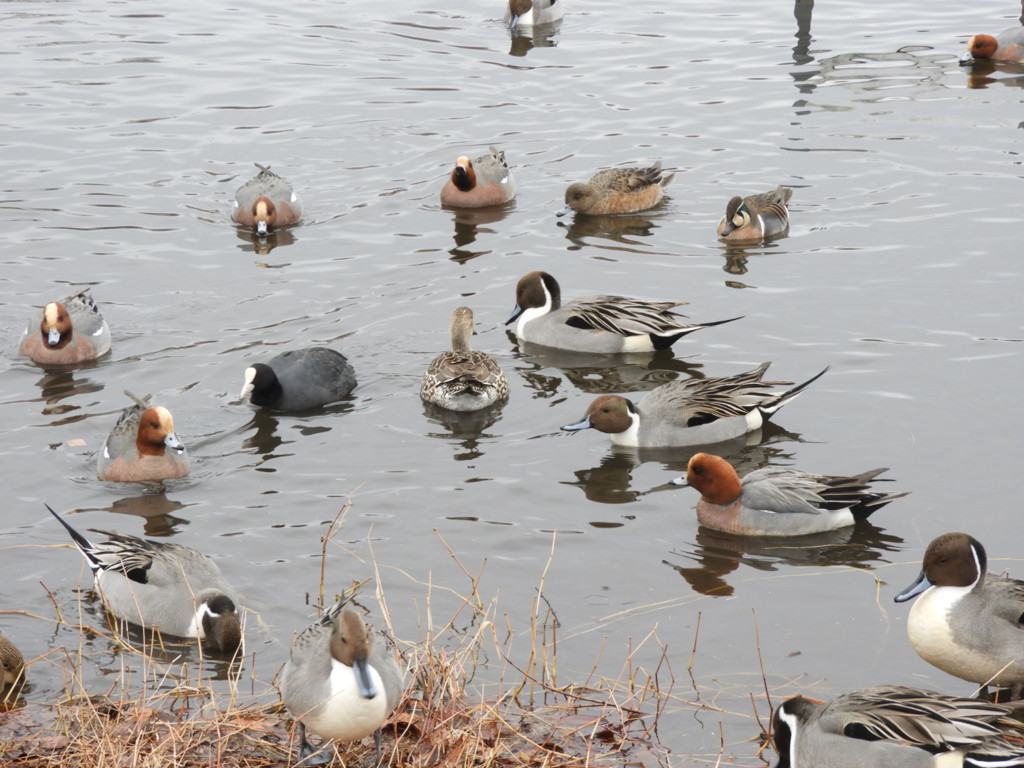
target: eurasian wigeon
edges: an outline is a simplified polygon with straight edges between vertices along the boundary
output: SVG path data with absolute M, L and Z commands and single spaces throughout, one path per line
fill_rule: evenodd
M 142 400 L 126 390 L 125 394 L 136 402 L 124 410 L 98 453 L 97 464 L 97 473 L 100 480 L 128 482 L 158 481 L 187 476 L 189 472 L 189 459 L 186 449 L 175 433 L 174 423 L 170 412 L 162 406 L 149 406 L 150 395 Z
M 258 174 L 241 185 L 236 191 L 233 205 L 232 220 L 246 227 L 252 228 L 261 236 L 276 228 L 292 225 L 300 220 L 302 213 L 302 205 L 291 184 L 265 166 L 255 163 L 259 170 Z
M 49 303 L 43 308 L 41 320 L 32 319 L 29 323 L 19 347 L 19 354 L 42 364 L 73 364 L 95 359 L 106 353 L 111 348 L 111 333 L 94 300 L 85 288 L 58 301 Z
M 989 59 L 995 61 L 1024 62 L 1024 27 L 1016 26 L 1003 31 L 997 36 L 982 34 L 972 36 L 968 42 L 967 51 L 959 58 L 960 64 L 968 64 L 977 59 Z
M 872 490 L 869 484 L 887 469 L 881 468 L 850 476 L 817 475 L 786 467 L 766 467 L 747 474 L 741 481 L 733 466 L 725 458 L 705 453 L 698 453 L 689 460 L 686 476 L 673 482 L 689 485 L 702 494 L 696 506 L 698 521 L 704 526 L 729 533 L 759 536 L 795 536 L 823 532 L 854 524 L 894 500 L 905 496 L 907 492 L 883 493 Z
M 572 183 L 565 191 L 565 206 L 557 215 L 562 216 L 572 211 L 589 215 L 623 214 L 647 210 L 658 204 L 662 200 L 664 188 L 674 179 L 674 173 L 663 173 L 660 161 L 646 168 L 634 167 L 605 169 L 596 173 L 585 183 Z
M 441 191 L 440 200 L 443 205 L 460 208 L 476 208 L 500 205 L 511 201 L 516 195 L 516 181 L 506 161 L 504 152 L 490 146 L 490 154 L 481 156 L 473 160 L 466 156 L 459 157 L 449 178 Z

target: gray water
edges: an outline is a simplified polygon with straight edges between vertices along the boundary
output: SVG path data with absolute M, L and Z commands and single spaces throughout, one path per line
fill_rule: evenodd
M 675 682 L 658 733 L 673 753 L 715 761 L 720 741 L 739 764 L 758 765 L 754 705 L 767 716 L 758 651 L 773 697 L 804 691 L 823 698 L 854 687 L 893 682 L 967 694 L 971 687 L 930 667 L 910 650 L 895 592 L 913 579 L 925 544 L 943 531 L 965 529 L 987 545 L 994 568 L 1022 572 L 1015 472 L 1022 412 L 1018 258 L 1024 69 L 1011 65 L 962 69 L 955 60 L 970 35 L 1015 25 L 1017 8 L 912 3 L 745 6 L 684 2 L 571 2 L 558 28 L 510 40 L 498 0 L 451 9 L 408 2 L 156 6 L 138 0 L 3 4 L 0 85 L 0 330 L 0 442 L 6 494 L 0 579 L 0 628 L 32 660 L 59 646 L 86 653 L 83 680 L 103 692 L 120 659 L 109 641 L 55 623 L 57 612 L 102 627 L 89 578 L 43 500 L 81 527 L 168 538 L 211 553 L 246 600 L 248 676 L 269 684 L 320 585 L 320 536 L 347 499 L 354 504 L 328 548 L 327 591 L 373 576 L 363 595 L 383 594 L 398 638 L 414 643 L 455 613 L 474 573 L 492 616 L 521 636 L 512 653 L 527 654 L 530 610 L 539 583 L 559 622 L 558 682 L 619 675 L 626 661 L 655 670 L 664 651 Z M 726 448 L 742 473 L 769 463 L 834 474 L 888 466 L 892 489 L 912 492 L 860 527 L 797 548 L 722 536 L 697 527 L 694 490 L 666 486 L 684 470 L 690 451 L 614 454 L 604 434 L 563 434 L 598 391 L 640 392 L 670 378 L 734 374 L 771 359 L 771 378 L 802 381 L 829 364 L 833 368 L 750 444 Z M 558 278 L 566 298 L 602 292 L 686 301 L 693 320 L 745 319 L 687 337 L 670 354 L 628 365 L 525 354 L 503 327 L 521 274 L 542 267 Z M 494 355 L 511 379 L 511 401 L 491 424 L 445 424 L 423 412 L 418 379 L 431 357 L 446 347 L 449 312 L 463 303 L 477 314 L 476 346 Z M 168 406 L 193 458 L 193 475 L 159 490 L 97 481 L 92 457 L 126 402 L 125 388 Z M 360 378 L 352 400 L 310 416 L 267 415 L 238 400 L 244 368 L 283 349 L 328 344 L 349 356 Z M 20 334 L 37 307 L 89 283 L 113 330 L 113 352 L 93 366 L 50 373 L 16 356 Z M 555 219 L 565 186 L 607 166 L 658 161 L 679 170 L 666 205 L 648 214 L 594 222 Z M 253 162 L 269 163 L 296 186 L 307 208 L 301 225 L 261 245 L 228 222 L 233 190 L 254 172 Z M 463 215 L 439 208 L 438 192 L 456 156 L 480 154 L 491 143 L 504 149 L 518 176 L 520 195 L 506 210 Z M 714 238 L 728 197 L 782 185 L 794 187 L 791 236 L 762 247 L 729 251 Z M 59 654 L 31 664 L 27 703 L 52 701 L 65 687 Z

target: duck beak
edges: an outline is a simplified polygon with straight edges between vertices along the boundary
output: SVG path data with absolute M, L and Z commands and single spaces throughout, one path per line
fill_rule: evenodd
M 523 313 L 524 309 L 517 304 L 508 319 L 504 323 L 504 325 L 508 325 L 513 322 Z
M 49 329 L 47 337 L 47 342 L 49 346 L 54 347 L 60 343 L 61 337 L 60 331 L 56 329 Z
M 266 236 L 268 233 L 268 226 L 267 221 L 261 220 L 257 222 L 257 234 L 261 236 Z
M 513 31 L 517 27 L 519 20 L 520 16 L 516 14 L 513 14 L 508 24 L 508 29 Z
M 369 674 L 369 665 L 367 659 L 363 658 L 362 659 L 356 658 L 353 663 L 353 672 L 354 670 L 358 690 L 361 697 L 367 699 L 373 699 L 377 695 L 377 691 L 373 681 Z
M 573 424 L 562 426 L 560 430 L 567 431 L 577 431 L 592 427 L 589 416 L 585 416 L 580 422 Z
M 894 597 L 894 602 L 901 603 L 910 600 L 923 592 L 933 586 L 924 573 L 923 571 L 914 583 Z
M 169 433 L 164 440 L 164 445 L 179 453 L 184 452 L 185 447 L 177 437 L 175 433 Z
M 572 212 L 572 207 L 566 204 L 563 208 L 556 212 L 556 217 L 563 217 L 567 215 Z
M 690 487 L 685 475 L 683 475 L 672 480 L 669 482 L 673 485 L 685 487 Z
M 971 64 L 974 60 L 974 56 L 968 51 L 960 56 L 958 60 L 960 65 L 962 66 Z

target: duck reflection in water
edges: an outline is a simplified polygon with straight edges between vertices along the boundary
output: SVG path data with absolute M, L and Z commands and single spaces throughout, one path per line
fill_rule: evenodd
M 491 249 L 484 249 L 474 250 L 470 248 L 481 234 L 495 236 L 496 230 L 487 226 L 498 222 L 505 218 L 510 209 L 514 208 L 514 201 L 503 205 L 481 208 L 466 208 L 452 209 L 454 229 L 454 239 L 455 247 L 448 251 L 451 260 L 462 263 L 477 257 L 492 253 Z
M 288 228 L 275 229 L 262 236 L 250 229 L 240 228 L 235 231 L 240 243 L 238 247 L 242 251 L 260 257 L 266 257 L 275 247 L 291 245 L 297 241 L 293 230 Z M 264 265 L 278 267 L 289 266 L 285 263 L 276 265 Z
M 709 446 L 690 446 L 682 448 L 627 448 L 615 447 L 603 457 L 600 466 L 574 471 L 575 482 L 562 481 L 562 484 L 579 487 L 590 501 L 611 504 L 632 503 L 653 492 L 678 491 L 678 486 L 664 482 L 665 471 L 674 472 L 680 470 L 684 472 L 692 455 L 708 450 Z M 782 451 L 780 445 L 802 441 L 799 434 L 789 432 L 777 424 L 768 421 L 762 428 L 729 441 L 714 444 L 714 450 L 720 451 L 738 465 L 753 468 L 790 458 L 792 454 Z M 661 468 L 651 474 L 652 479 L 660 477 L 660 481 L 644 488 L 634 488 L 634 473 L 644 463 L 659 464 Z
M 147 536 L 157 538 L 172 536 L 177 528 L 188 524 L 188 520 L 171 514 L 185 509 L 188 505 L 168 498 L 161 488 L 159 492 L 148 493 L 121 498 L 105 509 L 113 513 L 133 515 L 143 518 L 144 522 L 143 532 Z
M 449 441 L 458 446 L 461 450 L 452 455 L 455 461 L 474 461 L 484 454 L 481 444 L 482 439 L 490 439 L 498 436 L 487 434 L 488 429 L 501 419 L 502 413 L 501 404 L 470 412 L 457 412 L 442 408 L 432 403 L 423 402 L 424 414 L 428 420 L 445 428 L 447 432 L 427 432 L 427 436 Z
M 793 537 L 755 537 L 734 535 L 699 526 L 693 550 L 672 550 L 670 556 L 691 561 L 695 565 L 685 565 L 665 559 L 661 562 L 681 575 L 695 592 L 712 597 L 728 597 L 734 594 L 734 587 L 724 578 L 744 565 L 761 572 L 779 571 L 779 565 L 820 567 L 831 566 L 870 569 L 876 564 L 890 562 L 883 553 L 897 553 L 903 550 L 903 539 L 889 534 L 866 521 L 856 525 L 823 533 Z M 756 575 L 748 574 L 744 579 L 756 579 Z
M 571 221 L 559 220 L 558 226 L 566 227 L 566 239 L 578 247 L 594 245 L 587 240 L 602 239 L 628 246 L 637 246 L 643 248 L 646 255 L 650 246 L 639 238 L 651 238 L 659 226 L 657 222 L 661 215 L 655 214 L 650 216 L 626 215 L 604 215 L 600 216 L 578 215 L 573 217 Z

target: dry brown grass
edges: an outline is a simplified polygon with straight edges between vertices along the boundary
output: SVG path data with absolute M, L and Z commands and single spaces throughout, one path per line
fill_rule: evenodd
M 659 670 L 636 668 L 628 655 L 614 679 L 597 673 L 597 659 L 587 678 L 567 686 L 557 683 L 559 619 L 544 598 L 542 576 L 531 608 L 528 631 L 514 632 L 511 619 L 499 614 L 496 599 L 485 601 L 478 591 L 479 577 L 463 569 L 470 585 L 451 619 L 435 625 L 430 609 L 432 585 L 425 585 L 428 626 L 419 642 L 398 645 L 408 672 L 406 696 L 385 728 L 384 759 L 396 768 L 470 768 L 666 766 L 668 751 L 658 745 L 656 730 L 659 715 L 672 698 L 673 679 L 662 649 Z M 249 768 L 291 765 L 295 753 L 290 741 L 291 720 L 280 705 L 272 684 L 248 679 L 239 684 L 246 663 L 225 664 L 235 677 L 227 694 L 215 690 L 186 667 L 158 661 L 111 632 L 108 640 L 119 645 L 122 670 L 104 694 L 86 691 L 81 669 L 92 661 L 83 647 L 72 653 L 60 648 L 32 662 L 56 664 L 64 673 L 64 693 L 55 704 L 31 703 L 0 713 L 0 765 L 16 768 L 189 768 L 200 766 L 234 766 Z M 374 763 L 372 739 L 341 747 L 339 757 L 347 765 Z M 324 554 L 346 511 L 346 505 L 324 538 Z M 386 625 L 390 626 L 386 602 L 377 590 Z M 640 642 L 658 643 L 653 634 Z M 94 627 L 81 628 L 101 635 Z

